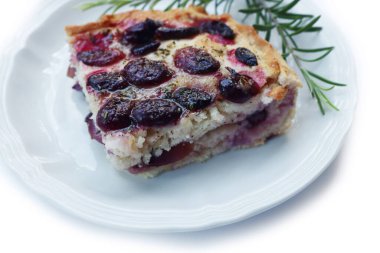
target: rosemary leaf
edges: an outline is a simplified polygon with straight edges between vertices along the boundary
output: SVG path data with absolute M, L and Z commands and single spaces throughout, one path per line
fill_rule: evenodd
M 309 29 L 313 28 L 314 24 L 317 23 L 321 16 L 320 16 L 313 18 L 308 24 L 303 27 L 302 27 L 290 35 L 292 36 L 297 35 L 309 30 L 310 31 Z
M 256 30 L 261 31 L 266 31 L 271 30 L 276 26 L 272 25 L 261 25 L 257 24 L 257 26 L 255 23 L 254 27 Z
M 295 0 L 293 1 L 277 10 L 276 9 L 272 7 L 270 8 L 271 10 L 276 12 L 279 13 L 285 13 L 291 9 L 298 4 L 300 0 Z M 277 6 L 276 7 L 277 9 Z
M 334 82 L 323 77 L 310 71 L 308 71 L 308 75 L 309 74 L 315 78 L 319 79 L 319 80 L 324 82 L 328 84 L 330 84 L 336 86 L 348 86 L 345 84 Z
M 256 13 L 262 11 L 262 9 L 260 8 L 248 8 L 246 9 L 241 9 L 238 11 L 245 14 L 249 14 Z
M 326 47 L 322 48 L 308 49 L 294 48 L 295 51 L 306 53 L 315 53 L 320 52 L 327 51 L 331 52 L 334 48 L 335 47 Z

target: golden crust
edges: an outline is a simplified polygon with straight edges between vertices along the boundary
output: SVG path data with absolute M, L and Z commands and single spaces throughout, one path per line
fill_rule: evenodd
M 270 91 L 269 96 L 278 101 L 282 100 L 284 98 L 287 93 L 288 89 L 281 86 L 276 86 L 278 87 L 275 87 Z

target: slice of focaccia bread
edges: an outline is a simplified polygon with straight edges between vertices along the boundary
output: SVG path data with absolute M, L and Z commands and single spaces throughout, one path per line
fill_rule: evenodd
M 136 10 L 114 15 L 103 16 L 99 21 L 80 26 L 67 26 L 66 31 L 72 55 L 68 74 L 77 81 L 76 88 L 82 90 L 89 105 L 91 113 L 86 119 L 92 137 L 105 145 L 107 156 L 116 168 L 149 177 L 153 177 L 163 171 L 173 169 L 197 161 L 203 161 L 214 155 L 232 149 L 252 147 L 263 143 L 270 137 L 284 133 L 289 127 L 294 116 L 297 91 L 301 84 L 295 73 L 288 66 L 277 51 L 250 26 L 240 24 L 227 15 L 208 15 L 203 8 L 191 7 L 165 12 Z

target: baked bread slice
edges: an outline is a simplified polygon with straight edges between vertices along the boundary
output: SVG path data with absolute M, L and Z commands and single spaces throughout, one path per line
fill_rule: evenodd
M 261 38 L 251 26 L 239 24 L 229 15 L 208 15 L 203 8 L 190 7 L 186 9 L 177 9 L 166 12 L 135 10 L 119 14 L 103 16 L 99 21 L 80 26 L 67 26 L 66 31 L 72 55 L 68 74 L 77 81 L 76 87 L 82 90 L 89 105 L 91 113 L 86 119 L 92 137 L 105 145 L 108 158 L 116 168 L 148 177 L 153 177 L 164 171 L 174 169 L 193 162 L 203 161 L 214 155 L 233 149 L 252 147 L 263 143 L 270 137 L 284 133 L 290 126 L 294 116 L 297 90 L 301 85 L 300 81 L 275 49 L 268 42 Z

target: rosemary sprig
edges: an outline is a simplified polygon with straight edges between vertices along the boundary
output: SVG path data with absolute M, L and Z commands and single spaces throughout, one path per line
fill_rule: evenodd
M 245 0 L 245 6 L 238 11 L 246 15 L 243 21 L 253 18 L 254 22 L 253 26 L 260 32 L 265 33 L 265 39 L 269 41 L 273 37 L 273 33 L 277 33 L 281 43 L 282 56 L 286 61 L 289 57 L 293 58 L 296 65 L 305 80 L 313 98 L 317 101 L 320 111 L 324 115 L 326 111 L 326 106 L 339 111 L 325 93 L 336 87 L 341 87 L 347 85 L 332 81 L 318 74 L 313 72 L 304 66 L 304 63 L 315 62 L 319 62 L 327 56 L 333 51 L 334 47 L 308 48 L 299 47 L 297 41 L 297 36 L 306 33 L 313 33 L 321 31 L 323 27 L 315 26 L 321 17 L 308 14 L 297 13 L 293 11 L 300 0 L 284 1 L 286 0 Z M 144 9 L 154 9 L 159 2 L 168 2 L 164 10 L 169 10 L 173 8 L 183 8 L 191 4 L 206 7 L 210 4 L 214 5 L 216 15 L 219 11 L 230 12 L 234 1 L 232 0 L 172 0 L 168 1 L 162 0 L 94 0 L 94 2 L 85 3 L 79 7 L 83 10 L 86 10 L 101 6 L 106 8 L 103 14 L 116 12 L 123 7 L 128 7 Z
M 254 15 L 255 19 L 254 27 L 259 31 L 264 32 L 266 40 L 270 40 L 273 31 L 276 31 L 280 38 L 282 54 L 285 60 L 291 56 L 304 78 L 313 98 L 315 98 L 322 114 L 324 115 L 326 111 L 325 107 L 327 106 L 335 110 L 340 111 L 332 102 L 325 93 L 331 90 L 336 86 L 341 87 L 346 84 L 337 83 L 319 75 L 306 68 L 303 63 L 308 62 L 317 62 L 323 59 L 333 51 L 334 47 L 313 48 L 313 49 L 299 47 L 296 40 L 298 35 L 305 33 L 312 33 L 321 31 L 323 27 L 315 26 L 320 17 L 307 14 L 300 14 L 291 11 L 298 4 L 300 0 L 294 0 L 290 2 L 286 2 L 283 0 L 246 0 L 247 7 L 239 11 L 247 15 Z M 306 58 L 302 55 L 312 55 Z

